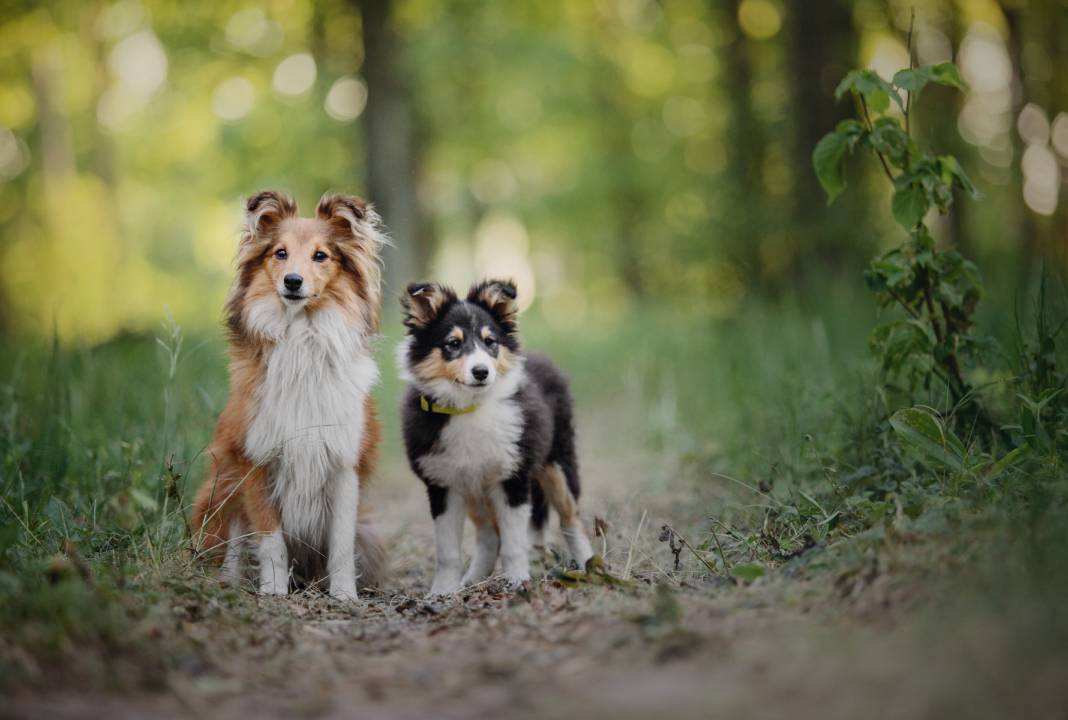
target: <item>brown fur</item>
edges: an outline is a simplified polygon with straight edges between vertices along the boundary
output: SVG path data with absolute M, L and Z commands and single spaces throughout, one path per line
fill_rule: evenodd
M 462 357 L 451 360 L 445 360 L 440 349 L 436 347 L 428 356 L 411 368 L 413 375 L 424 381 L 439 379 L 445 379 L 451 382 L 460 382 L 463 377 L 463 364 L 464 360 Z
M 308 313 L 327 306 L 340 307 L 353 324 L 368 334 L 377 333 L 380 311 L 380 290 L 378 217 L 362 199 L 327 194 L 320 201 L 315 218 L 297 218 L 297 205 L 289 198 L 276 192 L 264 192 L 251 197 L 246 206 L 248 222 L 241 238 L 237 259 L 238 273 L 226 303 L 230 336 L 230 397 L 217 422 L 208 453 L 211 459 L 209 472 L 196 494 L 192 515 L 193 551 L 215 564 L 221 563 L 229 536 L 230 523 L 237 515 L 252 533 L 270 533 L 280 525 L 280 512 L 272 500 L 266 470 L 256 466 L 244 455 L 245 437 L 251 419 L 256 389 L 262 381 L 269 340 L 246 330 L 242 314 L 249 303 L 275 294 L 279 279 L 288 272 L 300 272 L 313 298 L 306 306 Z M 370 505 L 361 501 L 358 512 L 357 551 L 361 568 L 361 584 L 375 584 L 382 578 L 385 562 L 385 546 L 375 535 L 369 521 Z M 357 474 L 362 491 L 375 469 L 381 432 L 374 400 L 368 396 Z M 316 249 L 327 253 L 329 261 L 315 264 L 310 259 Z M 280 246 L 288 251 L 288 259 L 280 260 L 273 255 Z
M 457 298 L 451 289 L 435 283 L 419 283 L 408 286 L 406 294 L 401 298 L 404 314 L 404 324 L 411 329 L 417 329 L 425 327 L 436 318 L 441 308 L 447 303 Z

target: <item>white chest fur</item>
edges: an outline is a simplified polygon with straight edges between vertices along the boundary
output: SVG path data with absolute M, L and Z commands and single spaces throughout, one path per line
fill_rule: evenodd
M 520 405 L 514 397 L 490 397 L 475 411 L 468 414 L 451 416 L 441 433 L 433 451 L 418 460 L 420 468 L 428 477 L 445 487 L 454 488 L 465 494 L 472 495 L 480 494 L 488 484 L 499 482 L 516 470 L 520 461 L 519 443 L 523 430 L 523 417 Z M 523 369 L 517 368 L 512 374 L 521 375 Z M 517 386 L 519 378 L 513 378 Z
M 357 463 L 364 422 L 364 399 L 377 379 L 377 368 L 357 331 L 346 325 L 340 313 L 326 309 L 311 315 L 300 311 L 261 328 L 272 333 L 274 343 L 266 358 L 265 376 L 254 400 L 246 441 L 246 450 L 253 461 L 267 465 L 272 477 L 273 494 L 281 509 L 283 530 L 314 543 L 320 542 L 327 523 L 333 479 L 341 468 L 351 468 Z

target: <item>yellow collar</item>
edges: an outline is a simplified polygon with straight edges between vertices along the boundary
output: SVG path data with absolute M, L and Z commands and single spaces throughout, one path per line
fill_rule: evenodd
M 429 401 L 426 396 L 420 396 L 420 407 L 425 412 L 449 415 L 461 415 L 473 412 L 479 408 L 479 405 L 477 404 L 462 408 L 458 408 L 438 405 Z

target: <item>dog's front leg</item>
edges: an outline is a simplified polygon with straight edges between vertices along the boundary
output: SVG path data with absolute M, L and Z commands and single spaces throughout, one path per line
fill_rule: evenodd
M 261 467 L 251 469 L 245 479 L 243 498 L 245 514 L 258 538 L 257 556 L 259 563 L 259 590 L 260 594 L 283 595 L 288 594 L 289 584 L 289 556 L 281 524 L 281 517 L 267 490 L 265 470 Z
M 354 600 L 357 596 L 355 576 L 355 543 L 359 496 L 359 484 L 357 476 L 353 469 L 349 468 L 337 473 L 334 483 L 330 523 L 327 568 L 330 581 L 330 593 L 334 598 L 345 601 Z
M 529 480 L 524 474 L 512 477 L 495 487 L 492 492 L 492 501 L 498 524 L 500 539 L 500 555 L 503 575 L 510 585 L 517 588 L 530 580 L 529 563 L 529 542 L 528 527 L 531 515 Z
M 429 595 L 443 595 L 457 592 L 461 588 L 462 562 L 462 541 L 465 510 L 463 499 L 456 491 L 431 485 L 429 489 L 431 496 L 431 507 L 434 519 L 436 554 L 436 570 Z

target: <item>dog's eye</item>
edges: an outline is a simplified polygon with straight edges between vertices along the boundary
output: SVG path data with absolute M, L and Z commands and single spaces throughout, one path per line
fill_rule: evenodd
M 328 255 L 323 251 L 319 250 L 314 253 L 312 257 L 313 261 L 321 263 L 328 259 Z
M 447 349 L 454 351 L 458 350 L 462 344 L 461 340 L 455 337 L 447 339 L 446 345 Z
M 495 337 L 491 336 L 487 336 L 484 340 L 484 344 L 485 344 L 487 348 L 492 349 L 497 345 L 497 341 Z
M 286 249 L 278 249 L 274 254 L 275 257 L 280 260 L 285 260 L 288 256 Z

